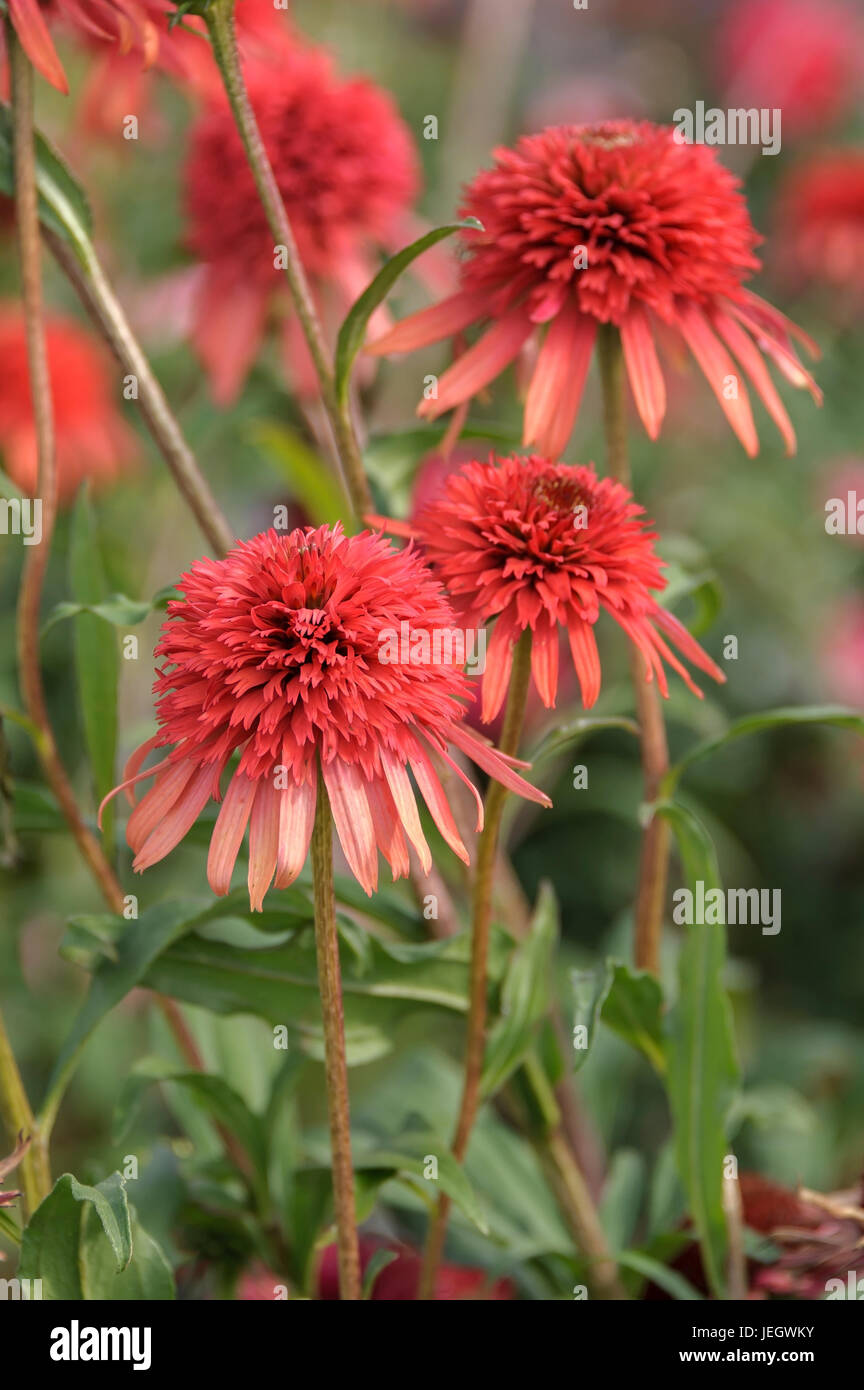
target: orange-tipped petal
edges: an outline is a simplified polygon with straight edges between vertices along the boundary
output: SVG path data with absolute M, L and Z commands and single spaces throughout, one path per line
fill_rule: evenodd
M 37 0 L 8 0 L 9 16 L 21 44 L 34 66 L 50 84 L 66 96 L 70 88 Z

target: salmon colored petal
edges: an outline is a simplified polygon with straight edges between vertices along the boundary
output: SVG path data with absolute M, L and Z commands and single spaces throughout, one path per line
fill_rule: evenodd
M 412 351 L 457 334 L 487 315 L 488 303 L 486 296 L 480 293 L 460 292 L 399 322 L 383 336 L 365 347 L 365 352 L 379 356 Z
M 621 336 L 626 369 L 637 410 L 651 440 L 657 440 L 666 409 L 666 395 L 665 384 L 647 314 L 640 306 L 633 305 L 621 324 Z
M 215 790 L 218 776 L 213 766 L 204 765 L 195 772 L 183 794 L 150 835 L 133 860 L 133 869 L 139 873 L 164 858 L 182 839 L 194 823 Z
M 410 857 L 400 821 L 387 783 L 381 779 L 372 779 L 367 785 L 366 790 L 378 847 L 391 868 L 393 880 L 407 876 L 410 871 Z
M 381 762 L 385 775 L 398 815 L 410 842 L 416 850 L 424 873 L 429 873 L 432 863 L 432 857 L 422 829 L 412 787 L 405 767 L 393 753 L 386 749 L 381 751 Z
M 559 640 L 557 623 L 547 618 L 541 618 L 534 629 L 532 641 L 531 656 L 532 675 L 539 694 L 546 708 L 553 708 L 556 702 L 558 675 Z
M 584 708 L 589 709 L 594 705 L 600 693 L 602 676 L 601 667 L 593 625 L 574 615 L 568 623 L 568 638 L 575 669 L 580 686 Z
M 477 808 L 477 816 L 475 828 L 478 834 L 482 831 L 484 823 L 484 809 L 482 797 L 474 784 L 459 765 L 450 755 L 445 746 L 441 746 L 427 739 L 434 750 L 460 779 L 472 794 Z M 525 767 L 529 764 L 521 764 Z
M 512 361 L 533 329 L 527 307 L 519 304 L 492 325 L 479 340 L 453 363 L 439 379 L 437 398 L 425 399 L 417 409 L 418 416 L 433 419 L 475 395 L 505 369 Z
M 751 308 L 729 303 L 730 312 L 753 333 L 758 347 L 771 358 L 790 382 L 798 388 L 806 388 L 819 406 L 823 401 L 823 393 L 810 372 L 804 367 L 790 343 L 785 330 L 774 331 L 771 327 L 771 321 Z
M 209 847 L 207 867 L 207 879 L 212 890 L 218 897 L 229 893 L 234 868 L 246 829 L 259 783 L 238 770 L 230 781 L 212 833 Z
M 720 683 L 726 683 L 726 675 L 709 656 L 684 625 L 670 612 L 658 604 L 653 614 L 653 620 L 671 639 L 678 647 L 684 656 L 697 667 Z
M 482 741 L 466 726 L 454 723 L 450 731 L 450 740 L 464 753 L 492 777 L 508 789 L 528 799 L 548 807 L 552 804 L 548 796 L 512 771 L 497 750 Z
M 526 445 L 534 445 L 547 457 L 557 459 L 564 450 L 570 437 L 580 404 L 596 335 L 596 320 L 581 313 L 575 303 L 571 302 L 562 309 L 551 323 L 536 363 L 525 405 L 523 441 Z
M 251 808 L 249 835 L 248 885 L 251 911 L 262 911 L 264 898 L 272 883 L 276 868 L 279 841 L 281 792 L 277 790 L 270 776 L 259 778 Z
M 188 760 L 171 764 L 157 776 L 156 781 L 135 807 L 126 825 L 126 840 L 130 848 L 137 853 L 164 817 L 181 795 L 195 771 L 195 764 Z
M 159 744 L 163 736 L 160 730 L 131 753 L 125 765 L 123 775 L 124 781 L 135 777 L 149 753 Z M 130 786 L 126 792 L 126 798 L 130 805 L 135 805 L 134 796 Z
M 169 756 L 146 770 L 124 780 L 110 791 L 103 799 L 99 807 L 97 817 L 97 823 L 100 829 L 105 806 L 117 795 L 122 791 L 126 791 L 129 799 L 129 790 L 139 782 L 151 778 L 170 766 L 171 760 Z
M 409 762 L 417 784 L 435 823 L 445 841 L 467 865 L 470 861 L 468 853 L 459 833 L 445 794 L 431 761 L 417 744 L 409 754 Z
M 752 457 L 758 453 L 759 444 L 746 391 L 732 360 L 710 326 L 702 311 L 690 304 L 680 304 L 677 309 L 676 320 L 685 339 L 747 454 Z M 737 395 L 730 400 L 724 393 L 724 381 L 730 377 L 735 379 Z
M 349 866 L 366 893 L 371 896 L 377 887 L 378 871 L 375 831 L 365 789 L 365 781 L 358 766 L 335 759 L 321 765 L 331 805 L 336 831 Z
M 773 336 L 788 337 L 798 341 L 806 348 L 813 358 L 818 360 L 822 355 L 819 346 L 811 336 L 774 306 L 752 291 L 742 287 L 739 293 L 741 301 L 748 306 L 752 316 L 762 322 L 765 327 L 771 331 Z
M 482 705 L 481 718 L 484 723 L 490 723 L 499 712 L 506 696 L 513 664 L 513 648 L 520 634 L 519 626 L 503 615 L 498 618 L 487 647 L 486 660 L 482 681 Z
M 285 888 L 295 881 L 302 869 L 308 854 L 317 800 L 317 779 L 314 774 L 309 779 L 280 791 L 279 840 L 275 886 L 280 889 Z
M 69 92 L 68 82 L 43 17 L 37 0 L 8 0 L 9 16 L 20 42 L 31 62 L 49 83 L 65 95 Z
M 796 436 L 787 412 L 772 382 L 762 357 L 750 337 L 733 318 L 717 309 L 712 315 L 713 324 L 748 375 L 757 393 L 780 431 L 785 443 L 788 456 L 796 452 Z

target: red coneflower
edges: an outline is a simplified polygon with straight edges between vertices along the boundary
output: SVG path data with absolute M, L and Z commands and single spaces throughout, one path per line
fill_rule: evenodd
M 220 778 L 233 754 L 239 753 L 210 842 L 207 878 L 215 894 L 227 894 L 240 843 L 249 824 L 249 891 L 252 908 L 258 910 L 272 881 L 280 888 L 293 883 L 305 861 L 313 823 L 319 760 L 330 799 L 336 830 L 350 868 L 368 894 L 377 886 L 377 849 L 381 850 L 396 879 L 409 871 L 407 836 L 427 873 L 431 863 L 408 774 L 409 768 L 444 839 L 463 860 L 468 858 L 432 760 L 440 758 L 463 776 L 446 749 L 450 742 L 507 787 L 545 805 L 549 799 L 511 770 L 516 764 L 462 724 L 468 680 L 453 663 L 388 662 L 384 642 L 406 622 L 412 635 L 453 630 L 454 616 L 438 582 L 413 550 L 396 551 L 384 537 L 367 532 L 348 538 L 337 528 L 301 528 L 284 537 L 271 530 L 235 547 L 223 561 L 199 560 L 180 581 L 185 600 L 171 603 L 156 651 L 165 661 L 154 686 L 160 730 L 131 757 L 122 788 L 155 774 L 157 781 L 136 806 L 126 828 L 138 872 L 163 859 L 186 834 L 210 798 L 220 800 Z M 152 748 L 174 744 L 169 757 L 147 772 L 138 771 Z
M 440 378 L 437 397 L 422 401 L 417 414 L 432 418 L 470 399 L 515 359 L 531 336 L 547 325 L 525 404 L 524 442 L 555 458 L 565 449 L 577 412 L 599 322 L 620 327 L 628 375 L 638 410 L 650 438 L 657 438 L 665 410 L 665 387 L 654 338 L 683 341 L 692 352 L 749 455 L 758 452 L 758 440 L 745 387 L 738 374 L 743 370 L 778 426 L 791 453 L 795 434 L 759 352 L 767 354 L 793 383 L 820 394 L 790 343 L 795 336 L 815 352 L 813 341 L 781 314 L 742 285 L 759 264 L 753 250 L 758 241 L 736 180 L 705 146 L 676 143 L 672 128 L 622 121 L 592 126 L 562 126 L 520 139 L 515 149 L 498 149 L 494 169 L 480 173 L 467 189 L 462 212 L 480 219 L 485 231 L 465 230 L 460 292 L 400 323 L 369 348 L 376 354 L 408 351 L 461 332 L 482 320 L 492 325 Z
M 175 8 L 171 0 L 47 0 L 7 0 L 8 16 L 18 38 L 35 68 L 54 86 L 65 94 L 69 92 L 68 83 L 45 19 L 55 19 L 68 26 L 83 39 L 95 39 L 115 44 L 120 53 L 136 50 L 146 66 L 154 61 L 159 50 L 160 32 L 165 30 L 165 12 Z
M 136 438 L 117 409 L 109 364 L 99 346 L 77 322 L 52 313 L 45 321 L 47 355 L 51 379 L 59 502 L 70 501 L 85 477 L 99 483 L 115 476 L 138 455 Z M 17 305 L 1 305 L 0 310 L 0 360 L 4 366 L 0 378 L 0 452 L 5 470 L 19 489 L 32 496 L 37 478 L 37 443 L 31 396 L 24 314 Z
M 483 721 L 490 722 L 501 708 L 508 686 L 515 644 L 526 627 L 532 630 L 532 675 L 546 708 L 555 704 L 558 681 L 559 624 L 566 628 L 585 708 L 592 706 L 600 693 L 601 667 L 593 631 L 601 609 L 606 609 L 642 653 L 649 682 L 655 675 L 662 695 L 668 695 L 663 659 L 678 672 L 695 694 L 701 694 L 668 643 L 672 642 L 689 661 L 721 683 L 726 678 L 684 626 L 652 596 L 666 586 L 653 545 L 656 535 L 645 529 L 644 514 L 622 483 L 597 477 L 592 467 L 568 466 L 535 456 L 498 459 L 493 455 L 488 463 L 473 461 L 448 478 L 434 500 L 414 518 L 410 530 L 423 546 L 425 557 L 444 583 L 465 626 L 495 620 L 483 680 Z
M 278 67 L 261 63 L 247 65 L 246 77 L 251 100 L 280 191 L 289 210 L 300 256 L 313 284 L 324 318 L 340 318 L 372 277 L 374 247 L 393 243 L 417 189 L 417 166 L 411 136 L 388 95 L 366 79 L 341 80 L 334 74 L 329 56 L 322 51 L 297 48 L 286 52 Z M 186 171 L 186 201 L 189 224 L 188 246 L 205 266 L 194 331 L 194 341 L 211 378 L 215 399 L 226 404 L 236 395 L 256 353 L 271 304 L 278 295 L 287 310 L 287 295 L 273 240 L 226 100 L 213 102 L 192 128 Z M 301 389 L 315 389 L 296 317 L 287 312 L 283 319 L 284 344 L 290 374 L 301 377 Z
M 782 262 L 797 283 L 819 283 L 859 300 L 864 296 L 864 152 L 848 150 L 816 157 L 788 176 L 779 200 L 780 237 L 783 250 Z

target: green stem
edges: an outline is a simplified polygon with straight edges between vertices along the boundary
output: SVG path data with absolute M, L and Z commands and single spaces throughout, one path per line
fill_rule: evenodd
M 31 1215 L 51 1190 L 51 1177 L 46 1142 L 36 1125 L 2 1016 L 0 1011 L 0 1114 L 10 1142 L 10 1149 L 14 1149 L 19 1136 L 32 1138 L 30 1148 L 21 1160 L 21 1180 L 27 1209 Z
M 635 906 L 635 935 L 634 954 L 636 967 L 659 975 L 664 910 L 666 901 L 670 844 L 669 824 L 661 817 L 653 816 L 644 829 Z M 598 348 L 603 394 L 603 408 L 608 472 L 632 491 L 628 451 L 623 354 L 619 332 L 613 325 L 601 325 Z M 668 747 L 660 697 L 655 682 L 647 682 L 643 658 L 635 648 L 631 652 L 631 673 L 641 740 L 644 802 L 650 805 L 657 799 L 661 783 L 669 767 Z
M 344 1022 L 332 858 L 332 815 L 323 776 L 319 770 L 316 812 L 311 843 L 317 966 L 324 1034 L 325 1070 L 331 1143 L 334 1206 L 337 1230 L 340 1295 L 342 1300 L 359 1300 L 362 1292 L 351 1147 L 348 1078 L 345 1048 Z
M 237 45 L 234 21 L 234 0 L 214 0 L 205 15 L 216 60 L 261 203 L 276 244 L 285 249 L 285 273 L 295 310 L 318 378 L 321 395 L 333 432 L 351 504 L 359 520 L 373 509 L 373 503 L 348 403 L 340 404 L 336 395 L 332 362 L 287 211 L 262 138 L 244 79 Z
M 479 1105 L 485 1046 L 487 999 L 487 972 L 495 867 L 502 816 L 508 793 L 502 784 L 493 779 L 490 783 L 485 804 L 484 827 L 479 840 L 472 901 L 472 947 L 470 973 L 469 1000 L 462 1098 L 452 1148 L 459 1163 L 464 1160 Z M 517 755 L 531 676 L 531 630 L 526 628 L 516 645 L 507 702 L 499 747 L 504 754 Z M 443 1194 L 439 1199 L 428 1231 L 418 1298 L 431 1300 L 443 1253 L 450 1208 L 450 1200 Z

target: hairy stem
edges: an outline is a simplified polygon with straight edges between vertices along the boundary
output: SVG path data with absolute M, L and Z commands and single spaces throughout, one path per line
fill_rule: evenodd
M 653 816 L 644 829 L 641 851 L 635 909 L 635 965 L 659 975 L 663 917 L 666 898 L 670 845 L 670 825 L 661 817 Z M 618 329 L 611 325 L 602 325 L 598 341 L 603 397 L 604 422 L 608 472 L 630 489 L 631 484 L 628 449 L 622 349 Z M 644 798 L 646 805 L 657 800 L 660 784 L 669 766 L 668 747 L 660 696 L 654 681 L 648 682 L 642 657 L 634 648 L 631 652 L 631 673 L 641 740 Z
M 263 142 L 244 79 L 236 39 L 234 20 L 234 0 L 215 0 L 205 15 L 216 61 L 220 70 L 228 99 L 266 217 L 275 241 L 285 251 L 285 273 L 294 307 L 318 378 L 321 395 L 333 432 L 352 507 L 358 518 L 373 510 L 372 498 L 348 404 L 342 405 L 337 399 L 331 358 L 306 274 L 302 264 L 288 214 Z
M 342 1300 L 360 1300 L 361 1280 L 355 1205 L 354 1179 L 351 1152 L 348 1076 L 345 1048 L 343 1007 L 335 905 L 332 852 L 332 815 L 323 776 L 319 769 L 316 813 L 311 842 L 317 967 L 324 1033 L 325 1070 L 332 1157 L 332 1178 L 337 1237 L 340 1296 Z
M 494 876 L 502 815 L 508 792 L 499 782 L 491 779 L 485 803 L 484 828 L 479 840 L 472 901 L 472 944 L 467 1031 L 462 1096 L 452 1150 L 460 1163 L 464 1160 L 479 1105 L 485 1045 L 487 1002 L 487 967 L 492 911 Z M 516 645 L 505 714 L 499 746 L 503 753 L 514 755 L 518 752 L 531 674 L 531 631 L 526 628 Z M 443 1253 L 450 1208 L 450 1200 L 444 1195 L 439 1198 L 428 1232 L 419 1292 L 420 1299 L 432 1299 L 437 1274 Z
M 236 539 L 192 453 L 148 360 L 137 340 L 98 258 L 91 252 L 86 270 L 70 246 L 50 229 L 43 229 L 43 236 L 53 255 L 74 287 L 83 305 L 125 374 L 136 378 L 138 407 L 153 439 L 207 541 L 218 557 L 224 556 Z

